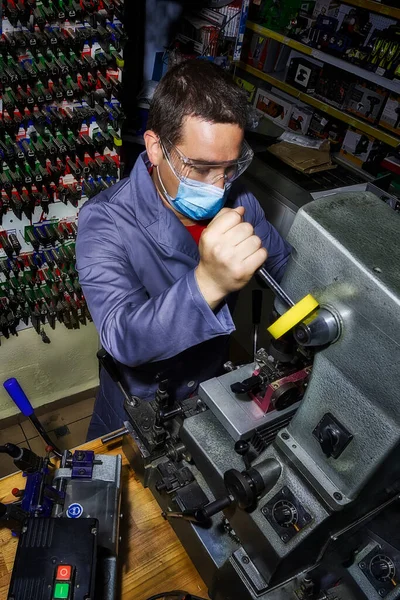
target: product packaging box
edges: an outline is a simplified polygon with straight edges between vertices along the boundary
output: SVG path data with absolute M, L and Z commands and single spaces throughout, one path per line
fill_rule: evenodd
M 308 136 L 320 139 L 329 140 L 331 146 L 332 152 L 338 152 L 340 149 L 347 132 L 347 125 L 335 119 L 327 117 L 327 114 L 314 111 L 308 131 Z
M 307 134 L 311 121 L 313 114 L 313 110 L 307 107 L 304 107 L 300 105 L 294 105 L 291 116 L 289 120 L 288 127 L 293 131 L 305 135 Z
M 287 127 L 292 113 L 293 104 L 274 94 L 268 91 L 267 91 L 258 88 L 255 100 L 254 105 L 257 110 L 261 112 L 274 122 L 282 127 Z
M 379 123 L 381 126 L 386 128 L 398 135 L 400 135 L 400 95 L 391 94 L 386 103 Z
M 269 43 L 269 39 L 254 33 L 249 44 L 246 62 L 251 66 L 260 70 L 263 70 L 264 64 L 266 60 L 268 49 Z
M 308 58 L 296 57 L 291 59 L 286 78 L 287 83 L 306 93 L 311 94 L 315 93 L 316 86 L 321 73 L 321 65 L 316 61 L 312 61 Z
M 246 60 L 247 64 L 265 72 L 274 72 L 276 64 L 281 52 L 281 44 L 275 40 L 261 36 L 258 34 L 254 33 L 251 39 L 247 44 L 247 58 Z
M 351 86 L 345 106 L 346 110 L 371 122 L 374 123 L 378 121 L 384 103 L 387 97 L 387 92 L 383 89 L 370 85 L 358 83 Z
M 337 108 L 341 109 L 345 107 L 347 103 L 349 94 L 352 87 L 353 78 L 343 70 L 329 65 L 324 65 L 320 76 L 317 82 L 315 96 L 324 100 L 327 100 L 329 104 Z
M 336 16 L 340 2 L 337 0 L 316 0 L 316 1 L 313 13 L 313 17 L 316 18 L 320 15 L 325 16 Z
M 367 160 L 374 147 L 375 139 L 358 130 L 349 129 L 344 139 L 340 153 L 348 160 L 358 166 L 362 166 Z
M 240 87 L 246 92 L 249 103 L 253 102 L 256 89 L 256 86 L 245 80 L 241 78 L 235 76 L 234 79 L 235 81 L 238 85 Z

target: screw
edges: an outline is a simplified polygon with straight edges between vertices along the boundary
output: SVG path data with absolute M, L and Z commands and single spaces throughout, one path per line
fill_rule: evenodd
M 380 589 L 379 591 L 379 595 L 382 597 L 384 597 L 386 594 L 386 590 L 384 589 Z
M 286 534 L 285 534 L 281 536 L 281 540 L 284 542 L 287 542 L 289 540 L 289 536 Z
M 243 556 L 242 559 L 241 559 L 244 564 L 249 564 L 250 560 L 248 556 Z
M 378 267 L 373 267 L 373 271 L 377 273 L 382 273 L 382 269 Z
M 333 495 L 334 499 L 338 500 L 336 501 L 341 501 L 343 498 L 342 494 L 338 493 L 340 492 L 335 492 Z
M 131 407 L 137 407 L 139 404 L 139 399 L 135 396 L 131 396 L 129 400 L 127 400 L 127 404 Z
M 281 438 L 285 440 L 288 440 L 290 438 L 289 434 L 288 434 L 284 432 L 284 433 L 281 434 Z
M 93 535 L 97 535 L 97 528 L 93 527 L 91 530 L 91 532 Z
M 304 514 L 304 519 L 306 522 L 310 522 L 311 520 L 311 515 L 307 513 Z
M 359 565 L 360 569 L 364 570 L 366 568 L 366 564 L 363 562 L 359 563 Z

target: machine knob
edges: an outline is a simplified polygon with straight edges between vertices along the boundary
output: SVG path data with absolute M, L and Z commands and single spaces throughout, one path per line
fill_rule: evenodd
M 272 511 L 273 517 L 279 526 L 288 528 L 289 527 L 296 524 L 298 519 L 298 515 L 297 510 L 293 503 L 287 500 L 282 500 L 277 502 L 274 506 Z
M 319 440 L 323 453 L 329 458 L 337 449 L 338 445 L 340 441 L 340 432 L 334 425 L 330 424 L 320 430 L 319 435 Z
M 250 445 L 248 441 L 244 440 L 240 440 L 236 442 L 234 447 L 235 451 L 238 455 L 243 456 L 249 451 Z
M 377 580 L 381 582 L 388 581 L 395 577 L 395 566 L 392 560 L 388 556 L 384 555 L 377 555 L 372 558 L 370 565 L 370 571 L 373 577 Z
M 250 449 L 250 444 L 248 441 L 244 440 L 238 440 L 235 444 L 234 448 L 235 452 L 243 458 L 245 467 L 247 469 L 249 469 L 251 465 L 251 462 L 248 454 Z

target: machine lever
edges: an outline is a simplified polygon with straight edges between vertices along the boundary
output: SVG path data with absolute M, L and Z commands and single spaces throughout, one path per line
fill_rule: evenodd
M 289 297 L 279 284 L 275 280 L 268 272 L 264 267 L 261 267 L 256 273 L 261 279 L 271 290 L 283 303 L 289 307 L 293 307 L 295 304 Z
M 236 382 L 230 385 L 232 393 L 240 395 L 248 393 L 258 387 L 262 381 L 262 378 L 258 375 L 254 375 L 246 379 L 241 382 Z
M 2 383 L 5 389 L 11 398 L 23 414 L 29 419 L 44 441 L 52 450 L 56 456 L 61 457 L 62 453 L 53 442 L 34 413 L 34 410 L 30 402 L 22 388 L 15 378 L 11 378 Z
M 261 289 L 257 289 L 252 291 L 252 311 L 253 333 L 253 359 L 255 362 L 256 357 L 258 342 L 258 338 L 259 326 L 261 321 L 262 305 L 263 293 Z
M 193 509 L 187 509 L 180 512 L 163 512 L 162 515 L 165 519 L 179 518 L 188 521 L 201 524 L 207 523 L 211 517 L 220 512 L 232 504 L 235 499 L 231 496 L 225 496 L 201 507 Z

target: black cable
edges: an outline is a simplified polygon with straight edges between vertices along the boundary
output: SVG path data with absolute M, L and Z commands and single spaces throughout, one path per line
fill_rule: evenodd
M 173 591 L 165 592 L 154 595 L 145 600 L 159 600 L 165 598 L 176 598 L 176 600 L 205 600 L 207 599 L 193 595 L 188 592 L 180 590 L 175 590 Z

